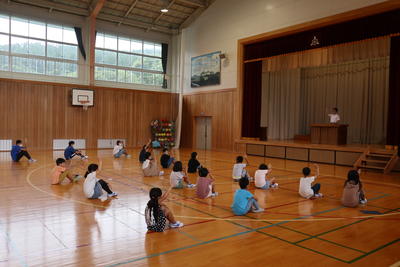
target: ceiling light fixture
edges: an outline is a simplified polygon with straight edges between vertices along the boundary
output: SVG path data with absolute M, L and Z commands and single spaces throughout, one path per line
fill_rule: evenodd
M 168 11 L 168 9 L 164 8 L 160 10 L 162 13 L 167 13 Z

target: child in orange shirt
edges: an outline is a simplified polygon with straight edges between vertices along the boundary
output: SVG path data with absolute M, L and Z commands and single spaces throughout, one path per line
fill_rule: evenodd
M 83 177 L 80 177 L 82 176 L 75 174 L 77 175 L 72 174 L 71 171 L 66 168 L 65 159 L 59 157 L 56 161 L 56 166 L 52 171 L 52 185 L 58 185 L 62 183 L 65 179 L 69 179 L 71 183 L 72 182 L 76 182 Z

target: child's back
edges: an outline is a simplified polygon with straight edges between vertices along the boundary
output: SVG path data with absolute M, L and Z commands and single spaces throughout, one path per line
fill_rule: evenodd
M 232 178 L 236 180 L 240 179 L 241 178 L 247 174 L 244 171 L 244 167 L 245 169 L 246 165 L 245 163 L 235 163 L 233 167 L 232 174 Z
M 200 162 L 196 159 L 197 153 L 195 152 L 193 152 L 191 156 L 191 158 L 188 163 L 188 168 L 187 172 L 190 173 L 196 173 L 197 170 L 200 166 Z
M 231 208 L 232 208 L 233 211 L 235 215 L 243 215 L 247 213 L 249 209 L 248 208 L 248 200 L 254 196 L 247 190 L 245 189 L 239 189 L 235 192 L 234 196 L 234 200 Z
M 197 197 L 203 199 L 208 197 L 212 191 L 212 179 L 211 179 L 207 177 L 199 177 L 197 181 L 196 188 L 196 193 Z
M 304 177 L 300 178 L 299 190 L 299 194 L 303 197 L 306 198 L 310 198 L 314 196 L 314 192 L 311 187 L 313 182 L 314 182 L 315 178 L 316 177 L 312 176 L 310 177 Z
M 360 188 L 359 184 L 356 184 L 350 181 L 351 182 L 346 182 L 343 191 L 342 199 L 341 199 L 343 206 L 350 207 L 357 207 L 359 203 L 360 197 Z

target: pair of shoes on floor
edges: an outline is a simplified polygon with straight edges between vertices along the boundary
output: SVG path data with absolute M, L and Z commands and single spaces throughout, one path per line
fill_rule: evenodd
M 171 222 L 170 227 L 173 228 L 180 228 L 184 226 L 184 224 L 178 221 L 175 221 L 177 222 L 172 224 Z
M 319 194 L 315 194 L 314 197 L 317 198 L 322 198 L 323 196 L 323 194 L 321 193 L 317 193 Z
M 254 213 L 259 213 L 264 211 L 264 209 L 263 208 L 260 208 L 256 209 L 252 209 L 251 211 Z
M 82 160 L 87 159 L 88 159 L 88 156 L 82 156 L 81 158 Z
M 131 158 L 131 155 L 129 154 L 125 156 L 127 157 L 125 158 Z
M 118 193 L 116 192 L 112 192 L 114 193 L 108 194 L 108 197 L 114 197 L 118 196 Z
M 28 162 L 33 163 L 37 161 L 38 160 L 32 158 L 28 160 Z
M 275 184 L 271 184 L 270 188 L 278 188 L 278 183 L 273 183 Z
M 160 171 L 159 174 L 159 176 L 163 176 L 164 175 L 164 171 Z
M 365 198 L 362 200 L 360 200 L 360 204 L 366 204 L 367 203 L 367 199 Z
M 195 184 L 189 184 L 188 183 L 187 188 L 193 188 L 197 185 Z
M 219 193 L 217 192 L 215 192 L 211 194 L 211 197 L 215 197 L 219 195 Z

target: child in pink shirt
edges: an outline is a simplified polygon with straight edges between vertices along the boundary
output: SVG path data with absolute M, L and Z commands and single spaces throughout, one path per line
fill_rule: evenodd
M 196 190 L 196 194 L 198 198 L 204 199 L 210 197 L 214 197 L 218 195 L 218 194 L 215 190 L 214 182 L 215 180 L 212 176 L 207 169 L 203 167 L 199 169 L 198 174 L 199 172 L 199 177 L 197 181 Z

